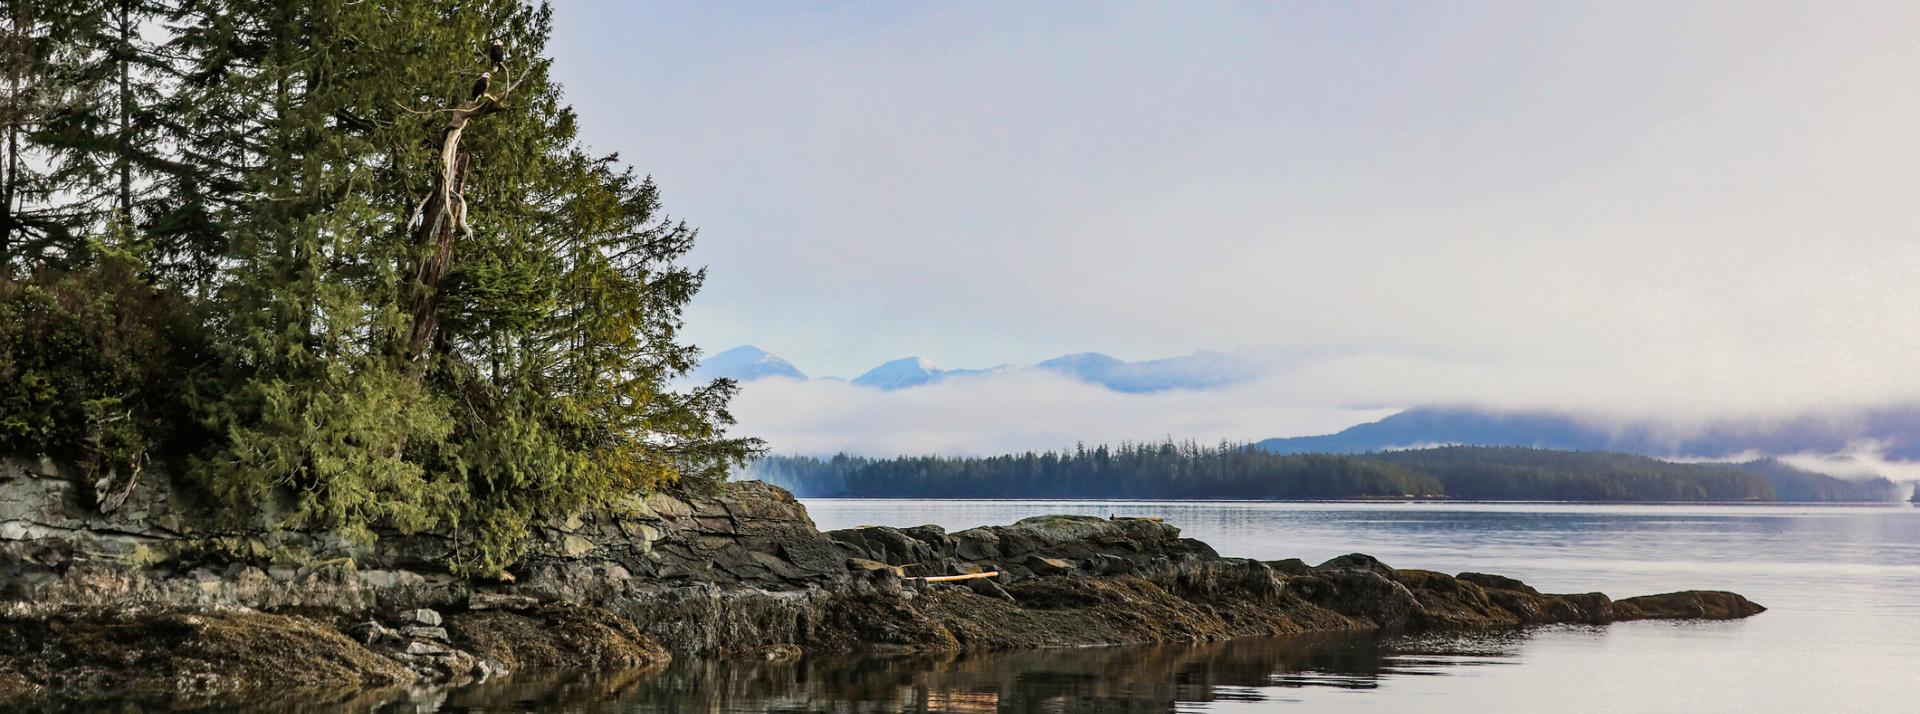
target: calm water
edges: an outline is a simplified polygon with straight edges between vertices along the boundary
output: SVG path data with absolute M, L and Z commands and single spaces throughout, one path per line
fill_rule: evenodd
M 806 503 L 821 528 L 934 523 L 955 529 L 1048 513 L 1159 515 L 1226 554 L 1269 559 L 1300 557 L 1313 562 L 1354 551 L 1374 554 L 1392 565 L 1446 571 L 1478 570 L 1512 575 L 1549 592 L 1604 591 L 1617 597 L 1692 588 L 1735 590 L 1772 609 L 1750 620 L 1721 623 L 1641 623 L 1443 636 L 1316 636 L 1184 646 L 1114 647 L 966 656 L 807 658 L 797 662 L 677 662 L 664 672 L 517 680 L 447 692 L 393 709 L 763 712 L 870 711 L 1152 712 L 1365 711 L 1481 712 L 1914 711 L 1920 704 L 1920 511 L 1908 506 L 1590 506 L 1526 504 L 1337 504 L 811 500 Z

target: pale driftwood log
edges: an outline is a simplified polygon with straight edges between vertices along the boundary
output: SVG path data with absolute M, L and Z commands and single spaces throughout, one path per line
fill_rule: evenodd
M 919 578 L 918 579 L 929 583 L 961 581 L 997 577 L 1000 573 L 997 571 L 988 571 L 988 572 L 943 576 L 934 576 Z

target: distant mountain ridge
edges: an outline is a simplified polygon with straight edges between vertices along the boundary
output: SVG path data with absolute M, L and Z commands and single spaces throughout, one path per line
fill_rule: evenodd
M 1211 389 L 1249 381 L 1259 375 L 1246 361 L 1226 352 L 1201 351 L 1184 356 L 1135 362 L 1127 362 L 1099 353 L 1077 353 L 1039 362 L 1035 368 L 1054 372 L 1121 392 L 1143 393 L 1176 389 Z
M 920 357 L 908 357 L 890 361 L 876 367 L 851 380 L 852 384 L 876 388 L 889 391 L 930 384 L 954 378 L 975 377 L 998 373 L 1006 369 L 1005 365 L 986 369 L 944 369 Z
M 1246 382 L 1260 376 L 1250 361 L 1235 353 L 1204 351 L 1182 356 L 1131 362 L 1094 352 L 1076 353 L 1047 360 L 1028 366 L 1001 365 L 982 369 L 945 369 L 921 357 L 905 357 L 885 362 L 850 380 L 851 384 L 887 391 L 913 388 L 957 379 L 988 376 L 1030 369 L 1049 372 L 1123 393 L 1148 393 L 1164 391 L 1213 389 Z M 742 345 L 705 359 L 690 377 L 702 381 L 723 377 L 745 382 L 770 377 L 809 379 L 789 362 L 756 347 Z
M 1551 411 L 1504 411 L 1470 408 L 1415 408 L 1331 434 L 1266 439 L 1255 445 L 1278 453 L 1357 453 L 1438 445 L 1515 446 L 1560 450 L 1611 451 L 1662 457 L 1732 458 L 1748 455 L 1840 454 L 1862 442 L 1878 443 L 1888 459 L 1920 460 L 1920 406 L 1863 409 L 1835 415 L 1807 415 L 1780 419 L 1724 420 L 1683 428 L 1648 420 L 1604 421 Z
M 1451 497 L 1471 500 L 1678 501 L 1878 502 L 1899 502 L 1909 494 L 1886 478 L 1848 480 L 1802 470 L 1771 458 L 1744 462 L 1669 462 L 1641 455 L 1601 451 L 1567 451 L 1520 447 L 1451 446 L 1372 453 L 1358 457 L 1397 464 L 1437 478 Z

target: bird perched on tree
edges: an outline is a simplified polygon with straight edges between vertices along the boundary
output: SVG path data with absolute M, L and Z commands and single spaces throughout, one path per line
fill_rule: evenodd
M 487 95 L 490 88 L 490 72 L 483 72 L 474 83 L 472 87 L 472 95 L 470 100 L 478 100 Z
M 492 41 L 488 49 L 488 57 L 492 68 L 499 69 L 503 64 L 507 56 L 505 46 L 501 40 L 496 39 Z

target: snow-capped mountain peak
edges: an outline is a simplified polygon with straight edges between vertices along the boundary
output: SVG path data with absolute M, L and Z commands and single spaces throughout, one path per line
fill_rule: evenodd
M 852 380 L 852 384 L 890 390 L 922 385 L 938 380 L 944 371 L 930 361 L 916 356 L 897 359 L 886 362 L 860 375 Z
M 786 360 L 752 345 L 742 345 L 708 357 L 689 375 L 689 379 L 704 382 L 719 378 L 728 378 L 743 382 L 769 377 L 781 377 L 804 380 L 808 377 Z

